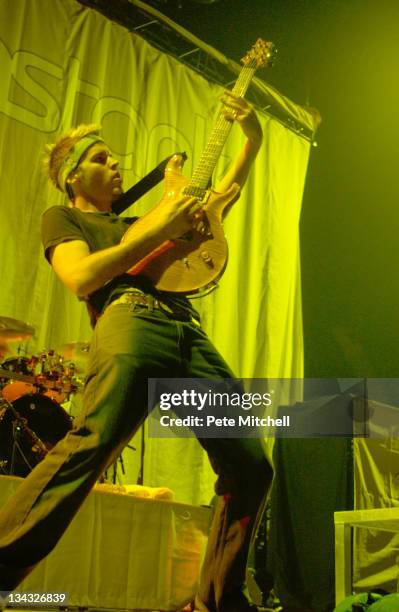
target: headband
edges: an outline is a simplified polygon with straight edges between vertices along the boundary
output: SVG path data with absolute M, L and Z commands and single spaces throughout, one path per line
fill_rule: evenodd
M 90 134 L 85 136 L 76 143 L 64 160 L 59 170 L 57 178 L 58 184 L 62 191 L 67 192 L 66 187 L 66 181 L 71 172 L 77 168 L 80 162 L 82 157 L 89 147 L 90 147 L 97 142 L 104 142 L 104 140 L 99 136 L 95 134 Z

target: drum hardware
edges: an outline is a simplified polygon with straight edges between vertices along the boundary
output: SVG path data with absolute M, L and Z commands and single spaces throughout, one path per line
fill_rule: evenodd
M 0 358 L 2 358 L 9 353 L 13 353 L 10 347 L 11 343 L 29 339 L 33 335 L 35 331 L 33 327 L 19 320 L 8 317 L 0 317 Z
M 56 349 L 57 353 L 61 355 L 64 361 L 65 366 L 69 366 L 74 368 L 75 374 L 83 374 L 87 371 L 87 367 L 90 345 L 86 342 L 72 342 L 63 345 Z
M 8 474 L 14 474 L 18 455 L 22 460 L 28 469 L 32 470 L 34 466 L 44 458 L 48 451 L 44 443 L 28 425 L 28 421 L 15 409 L 12 403 L 4 399 L 0 399 L 0 424 L 4 419 L 7 412 L 11 412 L 11 419 L 13 444 L 9 460 L 2 460 L 0 463 L 3 470 L 9 464 L 10 466 Z M 22 441 L 27 442 L 30 446 L 30 451 L 33 455 L 33 466 L 23 449 Z
M 90 344 L 86 342 L 72 342 L 64 344 L 57 349 L 57 353 L 61 355 L 65 360 L 76 362 L 81 359 L 87 359 L 90 347 Z
M 83 385 L 82 378 L 77 374 L 81 371 L 73 362 L 65 362 L 64 357 L 54 350 L 49 350 L 37 356 L 8 358 L 0 364 L 0 473 L 9 475 L 26 476 L 44 457 L 47 453 L 72 427 L 72 420 L 60 404 L 78 392 Z M 0 348 L 4 337 L 8 338 L 6 343 L 32 335 L 33 329 L 18 321 L 5 325 L 4 317 L 0 317 Z M 89 345 L 82 343 L 72 343 L 80 345 L 80 353 L 85 356 Z
M 0 367 L 0 378 L 28 382 L 32 384 L 36 383 L 36 377 L 32 375 L 24 374 L 11 370 L 5 367 Z M 2 366 L 6 365 L 4 362 Z
M 37 384 L 42 393 L 58 403 L 62 403 L 68 399 L 70 394 L 73 390 L 72 381 L 65 374 L 65 367 L 63 361 L 63 357 L 52 349 L 42 353 L 37 360 L 35 368 L 36 378 Z
M 111 483 L 115 485 L 117 483 L 117 479 L 118 465 L 119 464 L 121 468 L 122 475 L 125 475 L 124 461 L 121 453 L 118 458 L 113 462 L 113 464 L 106 468 L 104 472 L 101 476 L 99 480 L 100 483 Z M 109 474 L 110 470 L 112 473 L 111 478 L 109 478 Z
M 60 403 L 62 403 L 69 398 L 71 394 L 79 390 L 82 385 L 82 381 L 75 375 L 76 369 L 74 364 L 63 364 L 62 357 L 56 356 L 54 363 L 50 362 L 47 352 L 39 358 L 33 357 L 29 359 L 25 358 L 10 359 L 1 364 L 0 371 L 0 380 L 10 381 L 7 385 L 3 383 L 2 396 L 7 400 L 12 402 L 27 394 L 40 393 Z
M 125 475 L 125 469 L 124 464 L 123 453 L 121 453 L 113 463 L 108 466 L 100 477 L 98 481 L 101 484 L 106 483 L 113 484 L 117 484 L 118 476 L 118 463 L 121 469 L 122 475 Z M 133 445 L 128 444 L 124 447 L 124 451 L 128 449 L 134 451 L 138 450 Z M 109 472 L 112 471 L 111 477 L 109 477 Z
M 7 467 L 7 474 L 26 476 L 36 464 L 40 462 L 51 448 L 66 435 L 72 427 L 72 421 L 60 405 L 51 399 L 38 393 L 24 395 L 12 403 L 0 397 L 0 462 Z
M 13 358 L 5 361 L 0 368 L 0 381 L 3 381 L 2 386 L 2 397 L 7 401 L 12 402 L 24 395 L 30 393 L 35 393 L 37 390 L 35 377 L 30 373 L 29 360 L 25 358 Z

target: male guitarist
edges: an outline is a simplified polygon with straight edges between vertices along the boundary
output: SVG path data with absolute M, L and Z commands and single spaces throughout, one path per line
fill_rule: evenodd
M 122 181 L 116 161 L 95 127 L 82 125 L 60 138 L 48 151 L 48 172 L 55 186 L 69 195 L 70 207 L 56 206 L 44 212 L 42 230 L 46 257 L 65 286 L 89 304 L 100 315 L 95 326 L 90 352 L 83 411 L 66 437 L 57 444 L 22 483 L 14 497 L 0 512 L 0 590 L 12 590 L 35 565 L 51 551 L 104 469 L 119 453 L 145 419 L 147 408 L 147 381 L 148 377 L 213 378 L 232 378 L 233 374 L 201 328 L 198 314 L 185 297 L 157 291 L 144 275 L 132 276 L 125 272 L 168 239 L 176 239 L 190 231 L 201 215 L 195 198 L 179 195 L 146 214 L 141 234 L 121 243 L 128 221 L 112 213 L 112 203 L 122 194 Z M 271 482 L 272 472 L 258 439 L 200 439 L 218 477 L 215 486 L 218 502 L 211 530 L 196 603 L 198 610 L 242 612 L 254 609 L 243 594 L 246 560 L 251 535 L 259 509 Z M 227 92 L 222 99 L 225 118 L 239 124 L 247 138 L 244 148 L 217 188 L 221 193 L 231 189 L 233 194 L 244 184 L 262 141 L 262 131 L 254 110 L 244 99 Z

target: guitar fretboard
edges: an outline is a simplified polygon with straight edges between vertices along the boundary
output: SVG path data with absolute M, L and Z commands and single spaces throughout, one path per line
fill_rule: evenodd
M 206 146 L 201 156 L 197 166 L 188 184 L 184 190 L 185 194 L 200 198 L 204 197 L 206 191 L 210 183 L 214 169 L 232 127 L 232 122 L 225 118 L 222 111 L 220 111 L 214 125 Z M 241 69 L 239 76 L 232 91 L 237 96 L 243 97 L 247 90 L 256 70 L 255 62 L 251 61 Z

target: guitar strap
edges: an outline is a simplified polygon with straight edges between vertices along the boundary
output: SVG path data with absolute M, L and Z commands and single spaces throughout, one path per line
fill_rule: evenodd
M 113 203 L 112 208 L 114 213 L 119 214 L 126 210 L 130 205 L 134 203 L 156 185 L 163 180 L 165 167 L 171 158 L 175 155 L 181 155 L 186 162 L 187 157 L 186 152 L 176 153 L 167 157 L 161 162 L 151 171 L 139 181 L 125 192 Z

